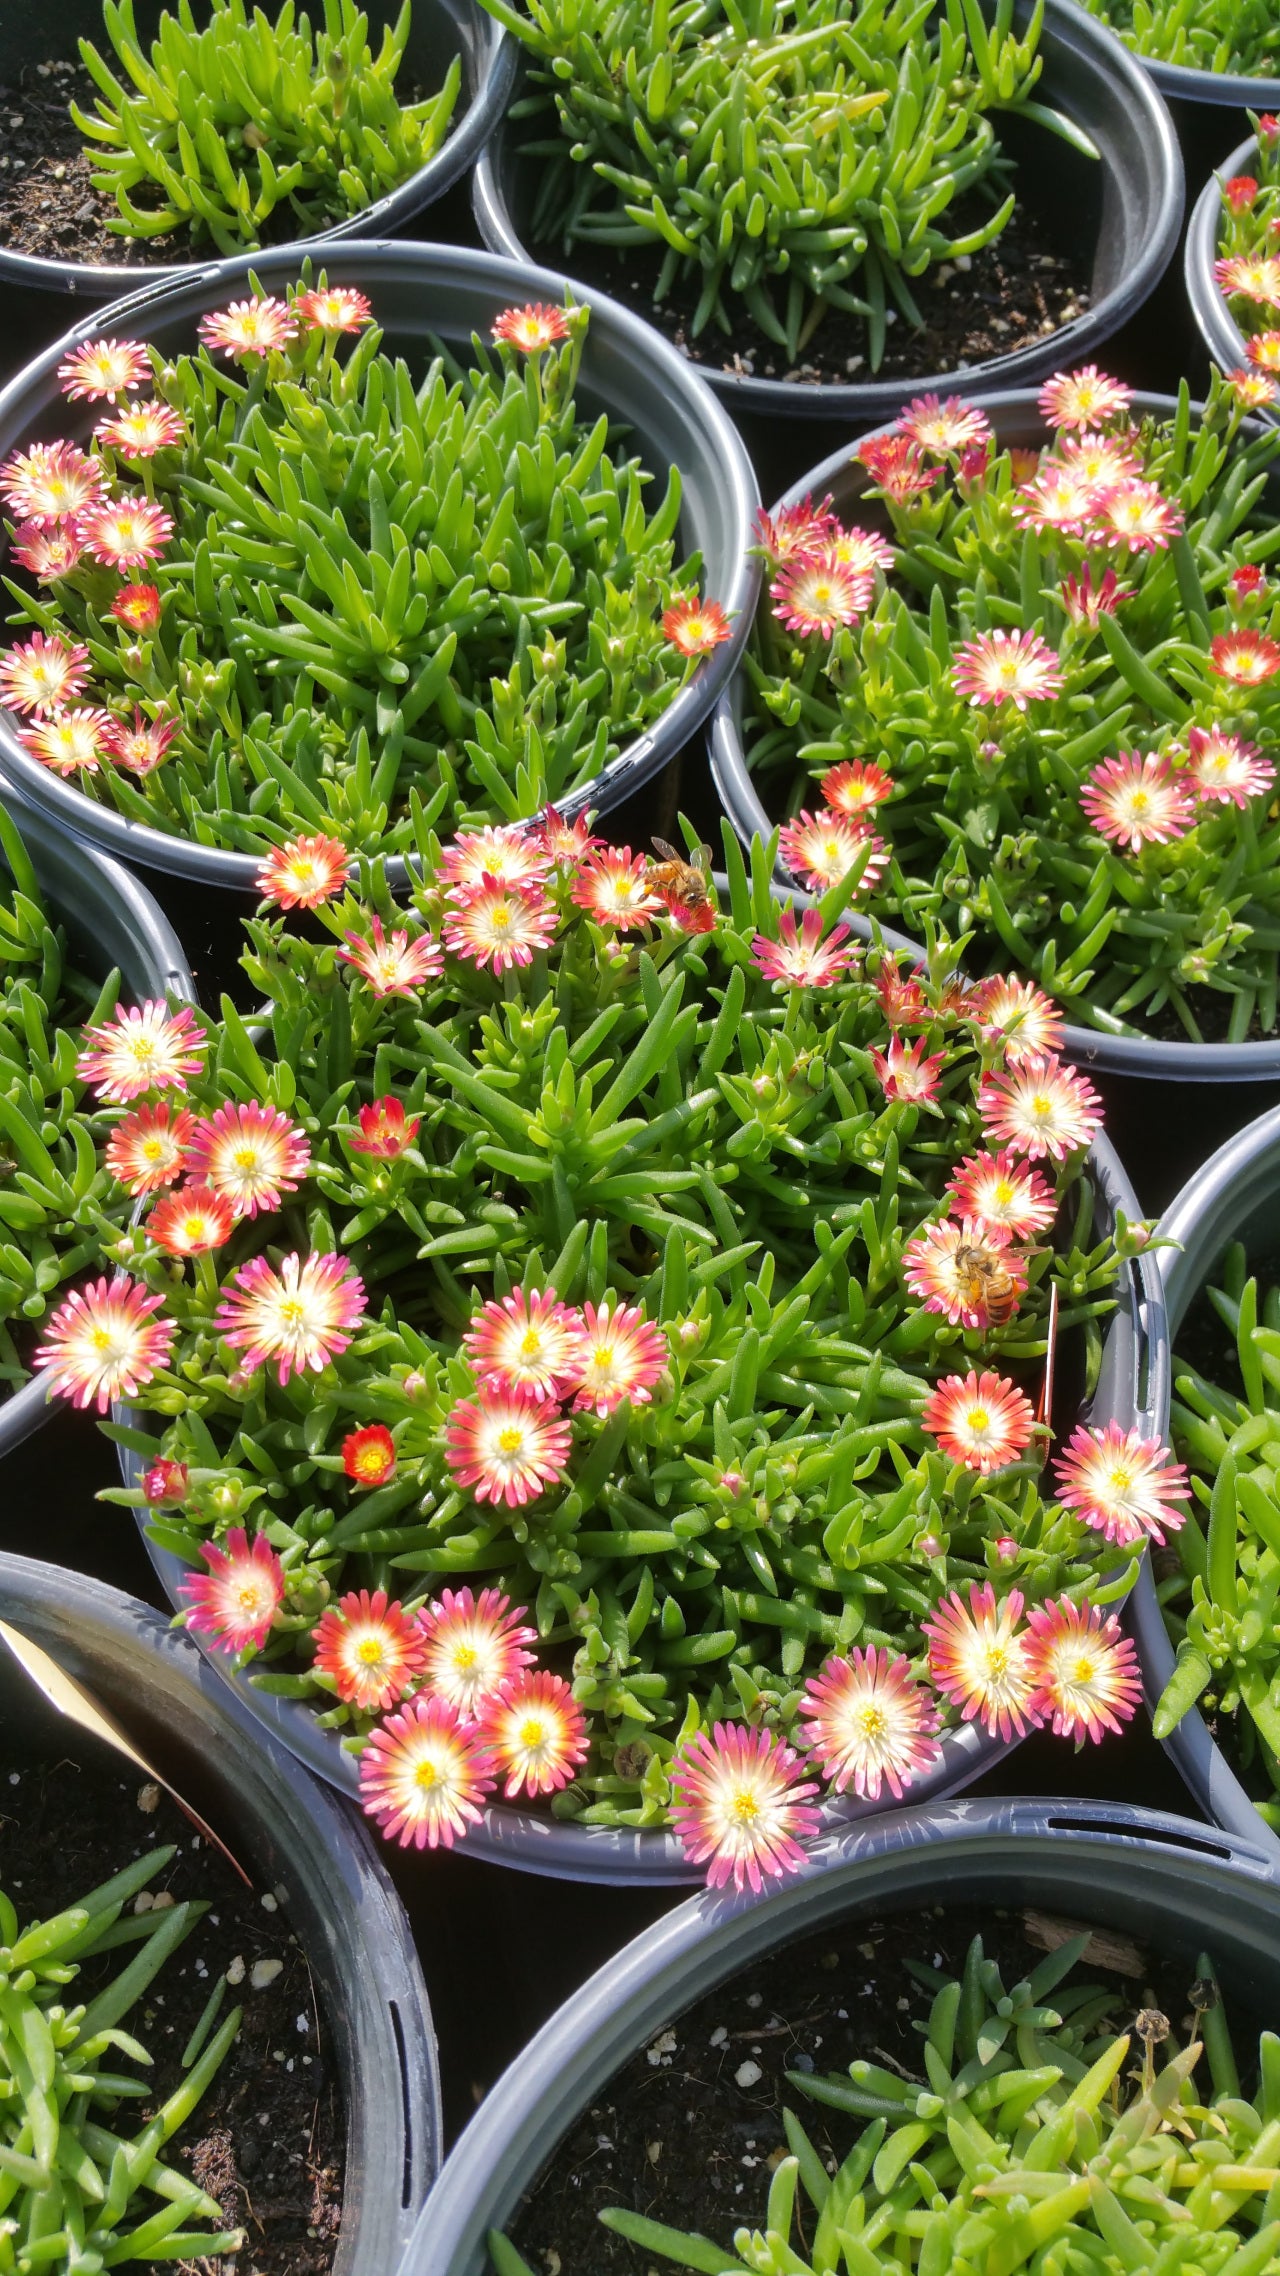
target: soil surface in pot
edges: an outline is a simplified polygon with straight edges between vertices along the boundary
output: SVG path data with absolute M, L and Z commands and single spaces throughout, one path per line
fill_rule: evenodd
M 911 1914 L 907 1930 L 902 1919 L 843 1923 L 765 1957 L 686 2012 L 616 2075 L 564 2140 L 508 2232 L 532 2268 L 553 2276 L 649 2276 L 654 2257 L 599 2225 L 598 2210 L 618 2204 L 728 2247 L 736 2227 L 762 2225 L 771 2173 L 787 2150 L 780 2111 L 792 2107 L 831 2171 L 861 2132 L 861 2122 L 812 2101 L 786 2081 L 787 2070 L 843 2073 L 859 2055 L 921 2077 L 920 2037 L 911 2024 L 927 2019 L 932 1996 L 907 1972 L 906 1957 L 959 1975 L 970 1940 L 979 1933 L 1009 1987 L 1038 1963 L 1045 1947 L 1029 1942 L 1021 1917 L 973 1907 Z M 1123 2028 L 1142 2004 L 1159 2006 L 1183 2032 L 1195 1958 L 1157 1958 L 1104 1931 L 1070 1980 L 1095 1980 L 1116 1990 L 1116 2028 Z M 1243 2059 L 1259 2017 L 1240 2016 L 1236 2050 Z M 1125 1974 L 1106 1964 L 1109 1957 L 1138 1972 Z
M 0 1883 L 13 1898 L 22 1920 L 49 1916 L 153 1846 L 176 1843 L 179 1852 L 152 1888 L 209 1901 L 210 1909 L 169 1959 L 141 2007 L 126 2021 L 153 2053 L 157 2102 L 174 2089 L 182 2077 L 179 2058 L 220 1974 L 232 1973 L 221 2014 L 240 2003 L 244 2011 L 240 2034 L 196 2111 L 165 2154 L 222 2204 L 227 2224 L 246 2228 L 242 2252 L 178 2264 L 183 2276 L 329 2276 L 341 2219 L 345 2132 L 340 2084 L 307 1962 L 282 1910 L 248 1888 L 165 1795 L 107 1749 L 76 1733 L 74 1760 L 58 1753 L 45 1728 L 34 1745 L 10 1721 L 0 1733 Z M 83 1996 L 119 1969 L 120 1954 L 108 1952 L 81 1969 Z M 283 1963 L 265 1988 L 254 1989 L 251 1976 L 258 1962 Z M 130 2263 L 130 2268 L 165 2276 L 175 2263 Z M 129 2105 L 144 2123 L 151 2104 Z

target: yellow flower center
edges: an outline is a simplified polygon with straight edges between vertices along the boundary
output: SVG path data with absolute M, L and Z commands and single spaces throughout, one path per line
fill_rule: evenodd
M 302 1301 L 296 1296 L 285 1296 L 279 1302 L 279 1319 L 283 1328 L 292 1331 L 304 1326 L 306 1318 L 306 1309 Z
M 1107 1485 L 1110 1492 L 1119 1498 L 1126 1496 L 1130 1491 L 1133 1483 L 1132 1474 L 1122 1466 L 1115 1466 L 1107 1474 Z
M 519 1425 L 508 1425 L 498 1435 L 498 1449 L 502 1454 L 510 1456 L 519 1452 L 523 1444 L 524 1434 Z
M 734 1794 L 731 1804 L 731 1815 L 745 1826 L 753 1826 L 760 1816 L 760 1807 L 756 1795 L 748 1789 L 740 1789 Z
M 368 1634 L 356 1646 L 355 1657 L 363 1665 L 371 1668 L 379 1666 L 384 1662 L 384 1647 L 382 1639 L 375 1634 Z
M 881 1708 L 872 1702 L 867 1702 L 860 1706 L 857 1717 L 858 1728 L 863 1738 L 869 1741 L 878 1741 L 886 1736 L 888 1728 L 887 1720 Z
M 539 1357 L 542 1349 L 542 1340 L 537 1330 L 530 1327 L 525 1333 L 520 1344 L 520 1356 L 527 1361 L 531 1361 Z
M 520 1742 L 523 1747 L 530 1750 L 541 1747 L 545 1742 L 546 1734 L 544 1725 L 539 1718 L 528 1716 L 520 1725 Z
M 438 1773 L 436 1765 L 429 1760 L 422 1760 L 414 1769 L 413 1782 L 421 1791 L 428 1792 L 438 1783 Z
M 1007 1208 L 1016 1198 L 1016 1190 L 1011 1181 L 1007 1180 L 998 1180 L 993 1189 L 993 1199 L 998 1206 Z
M 986 1411 L 978 1406 L 970 1410 L 969 1419 L 970 1431 L 976 1435 L 984 1433 L 988 1430 L 990 1423 L 990 1417 Z
M 232 1157 L 234 1167 L 244 1173 L 259 1174 L 262 1167 L 262 1158 L 259 1148 L 246 1144 L 235 1150 Z
M 1031 1110 L 1035 1117 L 1042 1120 L 1051 1117 L 1053 1109 L 1051 1099 L 1044 1094 L 1036 1094 L 1030 1102 Z
M 460 1643 L 454 1646 L 451 1656 L 452 1666 L 456 1672 L 466 1673 L 476 1666 L 478 1659 L 477 1651 L 473 1645 L 466 1643 Z

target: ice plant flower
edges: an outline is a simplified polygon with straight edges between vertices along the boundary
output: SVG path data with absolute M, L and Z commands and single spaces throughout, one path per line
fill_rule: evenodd
M 1056 428 L 1094 429 L 1104 424 L 1106 420 L 1126 411 L 1132 400 L 1132 389 L 1088 365 L 1069 374 L 1057 373 L 1043 386 L 1038 399 L 1039 410 L 1046 423 Z
M 1069 535 L 1078 535 L 1087 528 L 1098 507 L 1099 495 L 1096 482 L 1078 469 L 1049 460 L 1029 484 L 1019 487 L 1013 495 L 1012 507 L 1015 520 L 1034 528 L 1060 531 Z
M 364 1589 L 343 1595 L 336 1605 L 327 1608 L 312 1633 L 315 1670 L 330 1679 L 338 1699 L 364 1712 L 384 1712 L 398 1702 L 421 1669 L 423 1654 L 421 1631 L 416 1620 L 405 1612 L 401 1602 L 390 1602 L 384 1588 L 371 1593 Z
M 230 1530 L 223 1545 L 210 1542 L 199 1545 L 209 1571 L 179 1582 L 177 1592 L 186 1604 L 186 1627 L 193 1632 L 207 1634 L 218 1648 L 235 1653 L 250 1647 L 260 1649 L 267 1639 L 285 1591 L 281 1560 L 261 1532 L 250 1542 L 243 1527 Z
M 385 1425 L 372 1424 L 345 1435 L 342 1446 L 343 1473 L 355 1484 L 362 1487 L 375 1488 L 387 1483 L 395 1474 L 397 1463 L 395 1444 L 391 1432 Z
M 156 1205 L 147 1221 L 146 1232 L 170 1255 L 180 1257 L 204 1254 L 223 1245 L 230 1237 L 236 1222 L 236 1213 L 230 1201 L 207 1185 L 191 1184 L 166 1193 Z
M 62 391 L 69 399 L 112 400 L 151 379 L 152 369 L 148 351 L 142 342 L 105 338 L 85 343 L 73 351 L 58 367 L 58 377 L 62 384 Z
M 1251 797 L 1270 790 L 1276 779 L 1274 765 L 1262 755 L 1256 745 L 1216 729 L 1191 728 L 1188 733 L 1189 759 L 1188 776 L 1196 795 L 1203 800 L 1235 805 L 1243 811 Z
M 164 1298 L 119 1272 L 72 1291 L 52 1316 L 35 1356 L 34 1366 L 47 1376 L 49 1395 L 67 1397 L 80 1409 L 95 1401 L 99 1415 L 105 1415 L 114 1402 L 130 1398 L 168 1364 L 177 1327 L 175 1320 L 152 1317 L 163 1309 Z
M 1017 1065 L 1028 1058 L 1056 1053 L 1062 1042 L 1065 1030 L 1061 1014 L 1051 999 L 1033 983 L 1006 976 L 993 976 L 977 983 L 970 992 L 966 1009 L 985 1040 L 998 1042 L 1007 1061 Z
M 1275 403 L 1280 394 L 1275 381 L 1259 370 L 1251 371 L 1241 368 L 1226 375 L 1226 380 L 1239 404 L 1246 409 L 1260 409 Z
M 1228 580 L 1229 597 L 1233 605 L 1243 610 L 1264 597 L 1268 589 L 1268 580 L 1262 568 L 1256 564 L 1243 564 L 1233 569 Z
M 320 289 L 313 289 L 297 294 L 291 304 L 294 318 L 309 328 L 325 333 L 355 332 L 372 319 L 371 304 L 367 296 L 354 288 L 333 286 Z
M 358 1759 L 361 1808 L 376 1820 L 384 1834 L 407 1847 L 449 1847 L 482 1817 L 482 1804 L 494 1785 L 486 1751 L 446 1699 L 420 1693 L 372 1731 Z
M 35 521 L 23 521 L 15 528 L 10 548 L 13 559 L 43 583 L 51 583 L 71 573 L 83 556 L 77 523 L 72 519 L 43 526 Z
M 357 1117 L 359 1136 L 352 1133 L 348 1140 L 352 1151 L 384 1159 L 397 1159 L 412 1145 L 421 1125 L 421 1116 L 407 1116 L 403 1104 L 393 1096 L 386 1096 L 360 1108 Z
M 1230 177 L 1223 185 L 1223 197 L 1233 213 L 1246 212 L 1251 208 L 1258 194 L 1259 184 L 1256 178 L 1246 175 Z
M 927 1311 L 943 1314 L 951 1325 L 986 1331 L 995 1321 L 1006 1319 L 1027 1287 L 1027 1260 L 1011 1246 L 1007 1230 L 972 1219 L 935 1221 L 903 1249 L 904 1282 L 922 1300 Z
M 186 425 L 180 415 L 169 406 L 153 399 L 144 402 L 135 402 L 114 412 L 110 418 L 100 421 L 94 436 L 128 461 L 147 459 L 161 449 L 175 447 L 186 438 Z
M 819 787 L 828 810 L 857 818 L 866 815 L 892 796 L 895 786 L 891 777 L 873 761 L 859 759 L 839 763 L 822 776 Z
M 335 897 L 349 882 L 351 863 L 342 841 L 321 833 L 313 835 L 301 835 L 273 848 L 258 868 L 255 881 L 260 896 L 287 910 L 297 907 L 312 909 Z
M 542 1400 L 525 1391 L 506 1391 L 483 1385 L 475 1398 L 458 1399 L 453 1406 L 444 1434 L 445 1461 L 457 1485 L 472 1491 L 477 1502 L 506 1502 L 511 1508 L 521 1507 L 564 1476 L 571 1448 L 573 1432 L 554 1401 Z
M 872 1049 L 869 1055 L 887 1100 L 927 1105 L 936 1097 L 946 1058 L 944 1051 L 926 1057 L 924 1040 L 908 1044 L 894 1036 L 885 1053 Z
M 864 465 L 872 484 L 894 503 L 906 504 L 934 486 L 936 470 L 926 463 L 918 445 L 908 436 L 900 434 L 868 437 L 858 445 L 853 455 Z
M 162 613 L 161 597 L 156 585 L 144 582 L 135 582 L 122 585 L 113 597 L 108 614 L 135 633 L 151 632 L 159 625 Z
M 1092 565 L 1086 560 L 1078 576 L 1069 575 L 1062 578 L 1061 595 L 1064 608 L 1073 623 L 1096 626 L 1101 616 L 1115 614 L 1121 601 L 1130 597 L 1130 589 L 1120 584 L 1114 568 L 1107 568 L 1098 581 L 1094 582 Z
M 1138 480 L 1117 486 L 1099 500 L 1093 534 L 1103 545 L 1123 545 L 1131 552 L 1151 552 L 1164 547 L 1183 530 L 1181 510 L 1153 484 Z
M 506 1682 L 482 1709 L 481 1733 L 500 1779 L 505 1777 L 504 1797 L 511 1800 L 524 1791 L 532 1796 L 554 1792 L 568 1784 L 589 1752 L 585 1718 L 567 1682 L 560 1676 L 543 1670 L 526 1670 Z
M 825 553 L 832 560 L 860 575 L 872 575 L 877 568 L 887 571 L 893 568 L 896 557 L 893 546 L 876 533 L 855 525 L 845 527 L 835 523 Z
M 648 886 L 648 866 L 643 856 L 632 856 L 630 847 L 606 846 L 587 857 L 572 888 L 572 901 L 587 910 L 597 922 L 616 931 L 641 928 L 657 914 L 662 904 Z
M 296 1190 L 310 1165 L 310 1143 L 304 1132 L 278 1109 L 253 1103 L 224 1105 L 198 1124 L 189 1145 L 188 1158 L 192 1176 L 226 1198 L 236 1215 L 248 1218 L 280 1208 L 281 1195 Z
M 492 326 L 492 336 L 495 341 L 508 343 L 528 354 L 538 353 L 569 337 L 570 329 L 569 317 L 565 310 L 546 303 L 532 303 L 520 308 L 508 308 L 499 315 Z
M 1260 686 L 1280 671 L 1280 642 L 1249 628 L 1241 628 L 1215 636 L 1210 643 L 1210 668 L 1219 676 L 1245 687 Z
M 481 1384 L 503 1391 L 522 1391 L 539 1400 L 556 1402 L 564 1398 L 580 1379 L 583 1357 L 583 1316 L 559 1301 L 552 1289 L 527 1296 L 522 1288 L 504 1298 L 487 1301 L 473 1320 L 462 1344 Z
M 764 553 L 775 566 L 781 566 L 799 557 L 814 555 L 822 551 L 834 535 L 839 526 L 832 512 L 830 497 L 815 507 L 807 495 L 794 505 L 780 507 L 775 517 L 759 510 L 757 517 L 756 549 Z
M 439 876 L 448 887 L 466 893 L 483 886 L 487 880 L 505 886 L 542 885 L 552 865 L 551 856 L 538 837 L 519 828 L 487 826 L 479 831 L 460 834 L 442 853 Z
M 488 964 L 496 974 L 531 964 L 535 954 L 549 947 L 556 932 L 557 912 L 540 887 L 510 886 L 487 874 L 479 885 L 459 894 L 445 913 L 444 946 L 451 953 L 483 969 Z
M 1272 329 L 1250 336 L 1246 344 L 1246 352 L 1249 362 L 1264 373 L 1275 371 L 1280 372 L 1280 330 Z
M 1194 822 L 1194 803 L 1183 784 L 1175 777 L 1168 759 L 1160 755 L 1123 752 L 1093 768 L 1080 795 L 1081 808 L 1102 836 L 1137 853 L 1146 844 L 1167 844 L 1184 835 Z
M 859 1798 L 878 1802 L 884 1784 L 898 1801 L 906 1788 L 938 1759 L 941 1750 L 935 1735 L 939 1720 L 936 1704 L 925 1687 L 914 1680 L 908 1660 L 883 1648 L 855 1649 L 849 1658 L 831 1657 L 806 1684 L 797 1713 L 808 1722 L 807 1745 L 837 1795 L 851 1786 Z
M 245 355 L 264 356 L 283 347 L 297 336 L 295 316 L 284 302 L 268 294 L 231 303 L 226 309 L 208 313 L 201 318 L 197 328 L 200 341 L 209 352 L 220 351 L 228 358 Z
M 731 627 L 721 605 L 714 601 L 701 602 L 695 598 L 684 598 L 672 604 L 662 615 L 661 626 L 665 638 L 685 657 L 697 657 L 710 653 L 715 647 L 731 638 Z
M 1011 702 L 1023 713 L 1029 702 L 1051 699 L 1061 693 L 1063 682 L 1057 654 L 1034 632 L 1024 631 L 1013 633 L 998 628 L 961 644 L 955 651 L 952 673 L 954 689 L 974 706 Z
M 565 821 L 554 806 L 548 805 L 537 823 L 531 826 L 529 834 L 534 844 L 540 847 L 552 864 L 564 868 L 575 868 L 591 852 L 597 849 L 601 842 L 592 837 L 589 826 L 592 817 L 583 813 L 571 822 Z
M 79 518 L 100 502 L 104 485 L 104 471 L 98 459 L 87 457 L 75 444 L 65 440 L 50 444 L 36 444 L 16 454 L 0 468 L 0 495 L 20 519 L 41 526 Z
M 860 864 L 859 891 L 871 891 L 888 867 L 888 852 L 879 836 L 845 814 L 823 810 L 816 815 L 802 809 L 795 822 L 780 830 L 779 849 L 788 866 L 824 891 L 846 877 L 855 864 Z
M 426 981 L 441 974 L 444 959 L 439 943 L 427 933 L 410 939 L 407 929 L 397 929 L 385 938 L 380 917 L 371 918 L 369 940 L 352 931 L 344 935 L 347 945 L 337 951 L 339 958 L 353 966 L 377 997 L 396 996 L 411 997 Z
M 920 1415 L 921 1428 L 936 1439 L 948 1458 L 985 1476 L 1017 1460 L 1032 1441 L 1035 1419 L 1030 1402 L 1014 1384 L 990 1370 L 946 1377 L 933 1388 Z
M 195 1127 L 195 1117 L 185 1108 L 174 1114 L 167 1099 L 154 1104 L 146 1104 L 123 1119 L 112 1132 L 105 1149 L 106 1169 L 135 1196 L 143 1196 L 172 1184 L 185 1172 L 187 1147 Z
M 508 1598 L 495 1588 L 482 1589 L 477 1598 L 468 1586 L 456 1591 L 447 1588 L 419 1612 L 423 1677 L 430 1692 L 447 1700 L 464 1720 L 478 1720 L 488 1700 L 532 1666 L 537 1634 L 518 1610 L 513 1611 Z
M 805 910 L 798 934 L 794 910 L 788 906 L 779 916 L 777 941 L 757 933 L 752 945 L 752 955 L 762 974 L 780 988 L 831 986 L 854 965 L 854 954 L 840 945 L 849 937 L 848 927 L 837 925 L 824 941 L 822 934 L 822 917 L 813 907 Z
M 759 1894 L 767 1877 L 779 1877 L 799 1869 L 804 1860 L 801 1842 L 817 1834 L 820 1814 L 810 1798 L 818 1792 L 815 1782 L 800 1781 L 801 1757 L 775 1733 L 738 1724 L 716 1723 L 711 1734 L 701 1731 L 675 1754 L 671 1766 L 674 1828 L 691 1863 L 707 1865 L 707 1881 L 713 1888 L 731 1881 L 739 1892 L 746 1886 Z
M 664 1330 L 646 1320 L 639 1306 L 601 1304 L 598 1308 L 588 1302 L 583 1309 L 580 1348 L 573 1376 L 574 1411 L 593 1411 L 604 1419 L 627 1400 L 634 1407 L 651 1403 L 653 1389 L 667 1366 L 669 1354 Z
M 91 507 L 79 517 L 79 531 L 85 550 L 102 564 L 122 570 L 141 566 L 158 557 L 174 533 L 174 520 L 165 508 L 145 497 L 136 496 L 107 501 Z
M 48 638 L 38 630 L 29 641 L 17 643 L 0 658 L 0 701 L 19 714 L 40 714 L 58 711 L 82 692 L 89 669 L 89 651 L 82 645 L 69 646 L 56 635 Z
M 946 456 L 986 442 L 991 432 L 987 416 L 976 406 L 955 395 L 942 400 L 933 393 L 911 401 L 897 421 L 898 431 L 912 440 L 923 450 L 935 456 Z
M 896 961 L 886 957 L 881 963 L 876 979 L 876 993 L 884 1018 L 891 1029 L 927 1023 L 931 1015 L 920 980 L 914 974 L 902 975 Z
M 957 1591 L 943 1601 L 920 1627 L 929 1644 L 929 1673 L 936 1686 L 961 1713 L 963 1721 L 979 1720 L 991 1735 L 1007 1741 L 1037 1726 L 1040 1718 L 1034 1703 L 1037 1674 L 1025 1631 L 1019 1628 L 1025 1601 L 1016 1589 L 998 1606 L 991 1582 L 970 1585 L 967 1607 Z
M 99 770 L 104 755 L 110 755 L 108 741 L 114 725 L 112 715 L 101 708 L 82 706 L 37 719 L 32 725 L 19 730 L 19 740 L 30 754 L 65 779 L 80 769 L 93 773 Z
M 1144 1438 L 1137 1429 L 1126 1430 L 1114 1419 L 1103 1428 L 1080 1424 L 1053 1465 L 1061 1504 L 1108 1540 L 1126 1548 L 1148 1540 L 1163 1546 L 1166 1531 L 1179 1529 L 1186 1513 L 1175 1505 L 1190 1499 L 1185 1466 L 1171 1460 L 1161 1440 Z
M 162 1457 L 157 1459 L 143 1472 L 142 1489 L 147 1507 L 175 1507 L 184 1504 L 189 1491 L 189 1473 L 187 1465 L 183 1462 Z
M 281 1387 L 287 1384 L 292 1373 L 319 1372 L 347 1348 L 364 1315 L 365 1293 L 363 1281 L 346 1260 L 330 1253 L 303 1256 L 293 1251 L 283 1257 L 278 1271 L 260 1254 L 238 1269 L 215 1314 L 216 1330 L 242 1355 L 242 1366 L 250 1371 L 275 1360 Z
M 178 730 L 178 721 L 171 719 L 147 720 L 140 708 L 135 707 L 133 723 L 121 718 L 113 718 L 109 727 L 102 733 L 102 747 L 117 764 L 136 775 L 145 776 L 162 763 Z
M 817 636 L 829 640 L 838 628 L 851 626 L 865 613 L 874 595 L 871 575 L 847 566 L 829 549 L 817 557 L 802 557 L 784 567 L 769 589 L 777 619 L 800 637 Z
M 1046 1156 L 1061 1162 L 1078 1148 L 1088 1145 L 1101 1126 L 1101 1102 L 1089 1081 L 1052 1056 L 1030 1058 L 1016 1067 L 986 1075 L 979 1089 L 978 1105 L 986 1136 L 1033 1160 Z
M 1050 1227 L 1058 1209 L 1057 1195 L 1041 1175 L 1006 1149 L 994 1154 L 969 1155 L 953 1173 L 946 1188 L 952 1215 L 1003 1229 L 1014 1242 L 1028 1239 Z
M 1214 264 L 1214 276 L 1220 290 L 1228 297 L 1240 296 L 1261 307 L 1280 307 L 1280 258 L 1258 254 L 1243 254 L 1218 258 Z
M 191 1009 L 184 1005 L 174 1014 L 159 1000 L 149 1000 L 136 1007 L 118 1007 L 106 1022 L 85 1028 L 84 1040 L 87 1047 L 77 1059 L 77 1072 L 107 1103 L 124 1104 L 151 1091 L 186 1090 L 187 1078 L 201 1073 L 207 1043 Z
M 1037 1688 L 1032 1704 L 1040 1719 L 1051 1722 L 1056 1735 L 1100 1742 L 1107 1731 L 1116 1732 L 1132 1717 L 1143 1693 L 1133 1645 L 1121 1635 L 1118 1618 L 1086 1603 L 1079 1606 L 1066 1597 L 1030 1607 L 1027 1646 Z
M 1057 462 L 1073 474 L 1087 480 L 1100 495 L 1140 477 L 1140 462 L 1122 435 L 1108 435 L 1085 432 L 1065 434 L 1057 443 Z

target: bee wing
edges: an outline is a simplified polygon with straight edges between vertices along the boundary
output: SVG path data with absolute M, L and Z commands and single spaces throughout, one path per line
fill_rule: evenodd
M 655 851 L 663 861 L 683 863 L 685 857 L 680 853 L 662 837 L 654 835 L 650 841 Z
M 699 846 L 696 854 L 693 858 L 697 866 L 709 875 L 711 870 L 713 856 L 711 847 L 704 843 Z

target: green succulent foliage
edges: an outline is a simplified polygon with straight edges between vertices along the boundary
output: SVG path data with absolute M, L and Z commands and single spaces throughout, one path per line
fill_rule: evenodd
M 515 107 L 540 132 L 526 147 L 540 169 L 531 222 L 534 236 L 575 244 L 657 248 L 664 257 L 653 297 L 663 301 L 677 281 L 698 285 L 693 336 L 714 324 L 729 333 L 744 313 L 794 361 L 831 308 L 865 318 L 872 369 L 883 359 L 887 312 L 923 323 L 912 286 L 937 261 L 981 249 L 1005 228 L 1015 205 L 990 114 L 1019 109 L 1066 126 L 1029 100 L 1041 69 L 1037 48 L 1044 6 L 1038 1 L 1021 38 L 1012 32 L 1013 0 L 998 0 L 989 22 L 977 0 L 878 0 L 855 12 L 849 0 L 526 0 L 481 0 L 533 56 L 535 96 Z M 951 210 L 964 192 L 985 189 L 991 210 L 978 226 L 958 227 Z
M 1156 61 L 1218 73 L 1270 76 L 1280 71 L 1280 30 L 1272 0 L 1083 0 L 1090 12 L 1111 26 L 1134 52 Z
M 1175 1537 L 1177 1567 L 1157 1583 L 1166 1624 L 1177 1645 L 1177 1664 L 1155 1712 L 1156 1736 L 1167 1737 L 1194 1704 L 1229 1718 L 1243 1769 L 1263 1795 L 1257 1805 L 1268 1822 L 1280 1827 L 1280 1560 L 1280 1289 L 1248 1276 L 1245 1249 L 1234 1243 L 1222 1261 L 1222 1286 L 1206 1290 L 1207 1300 L 1235 1345 L 1232 1386 L 1214 1383 L 1189 1362 L 1176 1363 L 1173 1427 L 1177 1451 L 1190 1465 L 1195 1505 Z
M 137 34 L 133 0 L 104 0 L 104 26 L 117 69 L 86 39 L 79 42 L 83 61 L 101 92 L 93 115 L 72 104 L 70 114 L 86 137 L 94 187 L 116 198 L 120 217 L 107 225 L 123 237 L 156 239 L 182 230 L 193 246 L 211 243 L 222 255 L 240 253 L 276 239 L 309 234 L 362 209 L 399 187 L 427 163 L 445 140 L 459 92 L 462 65 L 455 56 L 438 95 L 403 106 L 394 91 L 410 30 L 410 0 L 373 53 L 367 15 L 351 0 L 323 0 L 323 30 L 286 0 L 274 22 L 246 0 L 209 0 L 208 11 L 180 0 L 176 16 L 164 10 L 148 54 Z
M 135 2132 L 121 2126 L 130 2101 L 155 2101 L 152 2082 L 129 2065 L 152 2066 L 153 2057 L 124 2025 L 208 1905 L 190 1900 L 136 1916 L 126 1908 L 176 1854 L 168 1847 L 150 1852 L 54 1916 L 22 1926 L 12 1900 L 0 1891 L 0 2276 L 34 2276 L 38 2270 L 92 2276 L 118 2266 L 233 2253 L 243 2244 L 243 2230 L 225 2231 L 221 2206 L 159 2153 L 193 2113 L 237 2035 L 242 2011 L 233 2010 L 216 2029 L 216 1993 L 183 2054 L 184 2078 Z M 88 2002 L 73 2003 L 70 1990 L 85 1960 L 132 1945 L 138 1948 Z

